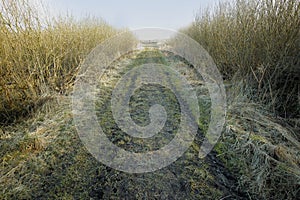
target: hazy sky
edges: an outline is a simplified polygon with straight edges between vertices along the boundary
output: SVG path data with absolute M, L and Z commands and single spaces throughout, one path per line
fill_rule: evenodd
M 151 27 L 159 27 L 163 28 L 176 29 L 184 27 L 188 25 L 192 22 L 196 14 L 200 8 L 205 8 L 208 6 L 212 6 L 220 0 L 151 0 L 44 0 L 51 8 L 52 15 L 57 15 L 60 13 L 64 14 L 68 12 L 77 18 L 83 17 L 89 15 L 103 18 L 107 22 L 112 25 L 119 28 L 126 27 L 132 28 Z

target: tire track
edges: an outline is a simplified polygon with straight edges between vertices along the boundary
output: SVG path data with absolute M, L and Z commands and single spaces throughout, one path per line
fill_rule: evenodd
M 205 126 L 199 128 L 194 143 L 181 158 L 167 167 L 152 173 L 140 174 L 134 174 L 118 173 L 111 168 L 109 172 L 103 173 L 107 176 L 113 176 L 113 174 L 118 174 L 118 180 L 114 179 L 114 185 L 115 191 L 127 191 L 127 196 L 121 192 L 116 192 L 118 197 L 127 199 L 129 193 L 138 193 L 137 199 L 223 199 L 246 199 L 244 194 L 237 192 L 235 186 L 237 181 L 218 158 L 216 153 L 212 152 L 204 159 L 198 159 L 198 151 L 204 137 L 204 133 Z M 206 104 L 203 115 L 210 115 L 207 110 L 210 106 L 208 91 L 203 83 L 188 64 L 184 60 L 169 53 L 156 50 L 152 52 L 135 52 L 124 59 L 113 64 L 112 69 L 106 76 L 107 80 L 99 82 L 107 86 L 99 90 L 99 97 L 107 99 L 96 105 L 99 107 L 97 115 L 102 126 L 109 125 L 104 131 L 112 142 L 120 147 L 130 151 L 137 151 L 142 152 L 159 148 L 171 139 L 168 137 L 156 137 L 163 140 L 157 143 L 154 140 L 148 143 L 140 139 L 129 138 L 127 134 L 122 132 L 112 120 L 113 119 L 110 108 L 110 101 L 109 97 L 113 88 L 119 77 L 127 71 L 141 64 L 150 63 L 157 63 L 166 64 L 172 66 L 192 84 L 195 88 L 200 99 L 201 105 Z M 154 86 L 146 86 L 131 101 L 132 111 L 131 115 L 145 123 L 149 120 L 148 113 L 149 106 L 145 106 L 142 100 L 147 94 L 156 93 L 165 94 L 161 97 L 167 97 L 169 102 L 172 97 L 167 95 L 171 91 L 165 91 L 163 87 L 150 88 Z M 170 122 L 167 127 L 168 132 L 164 136 L 174 134 L 175 121 Z M 173 117 L 180 116 L 180 108 L 171 113 Z M 128 84 L 133 86 L 137 77 L 133 77 Z M 171 90 L 176 90 L 176 86 L 168 80 L 172 87 Z M 160 102 L 147 102 L 150 103 L 162 103 Z M 140 105 L 137 109 L 134 107 Z M 175 106 L 175 103 L 171 104 Z

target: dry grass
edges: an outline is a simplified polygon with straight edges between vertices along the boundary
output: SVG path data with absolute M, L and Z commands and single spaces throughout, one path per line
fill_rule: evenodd
M 158 199 L 191 199 L 219 199 L 230 191 L 223 191 L 214 183 L 219 181 L 215 174 L 211 172 L 210 163 L 198 159 L 198 144 L 194 143 L 180 160 L 165 168 L 152 173 L 138 174 L 125 173 L 115 170 L 100 163 L 89 153 L 77 134 L 72 117 L 72 98 L 62 95 L 52 101 L 46 102 L 39 111 L 34 113 L 32 117 L 12 126 L 4 126 L 0 135 L 0 199 Z M 178 63 L 179 59 L 171 55 L 167 58 L 159 51 L 147 51 L 140 52 L 132 52 L 114 63 L 101 79 L 102 86 L 97 99 L 96 106 L 99 123 L 104 130 L 110 130 L 105 133 L 109 138 L 122 148 L 147 148 L 148 144 L 140 145 L 142 141 L 133 139 L 128 144 L 127 140 L 128 136 L 123 137 L 120 130 L 113 129 L 115 122 L 112 115 L 110 106 L 106 106 L 110 101 L 110 91 L 121 75 L 132 68 L 144 63 L 162 63 L 167 64 Z M 141 99 L 137 98 L 132 104 L 133 110 L 136 110 L 134 116 L 139 116 L 142 122 L 149 115 L 139 107 Z M 168 111 L 176 110 L 177 104 L 172 103 L 176 100 L 170 95 Z M 181 64 L 182 69 L 193 77 L 190 69 Z M 175 128 L 173 124 L 169 124 L 169 128 Z M 156 98 L 164 101 L 168 98 Z M 156 142 L 148 147 L 157 145 Z M 167 91 L 166 96 L 172 94 Z M 160 140 L 168 140 L 166 137 Z
M 28 199 L 33 196 L 41 197 L 46 194 L 54 198 L 72 198 L 72 192 L 84 198 L 91 196 L 86 189 L 100 191 L 113 188 L 117 178 L 111 178 L 117 173 L 96 162 L 85 150 L 76 133 L 72 120 L 69 98 L 63 96 L 71 91 L 80 63 L 91 49 L 104 40 L 119 32 L 102 21 L 92 19 L 76 22 L 70 18 L 58 19 L 50 22 L 41 21 L 36 11 L 28 5 L 26 0 L 17 1 L 1 0 L 0 24 L 0 124 L 5 124 L 0 130 L 0 186 L 1 190 L 0 198 L 9 199 Z M 299 8 L 299 1 L 294 0 L 286 1 L 282 0 L 252 1 L 242 0 L 235 4 L 220 5 L 216 12 L 200 14 L 194 24 L 185 32 L 202 44 L 214 58 L 224 77 L 233 87 L 228 88 L 228 102 L 229 106 L 226 127 L 222 139 L 216 148 L 220 157 L 233 174 L 238 177 L 237 187 L 251 199 L 296 199 L 299 195 L 300 171 L 300 148 L 299 137 L 296 133 L 300 131 L 299 114 L 300 110 L 299 65 Z M 31 117 L 17 124 L 8 124 L 36 108 L 41 108 L 38 112 L 33 113 Z M 205 183 L 193 181 L 190 188 L 206 189 Z M 137 186 L 134 178 L 128 177 L 132 182 L 131 186 Z M 275 118 L 274 113 L 288 118 Z M 261 102 L 270 107 L 264 110 Z M 136 188 L 132 187 L 131 193 L 135 194 Z M 195 169 L 199 174 L 206 171 Z M 145 192 L 142 186 L 139 191 Z M 257 103 L 252 103 L 254 99 Z
M 0 144 L 1 148 L 0 155 L 0 186 L 1 190 L 0 195 L 0 199 L 31 199 L 33 194 L 37 195 L 44 194 L 40 186 L 44 184 L 43 179 L 47 174 L 51 174 L 53 169 L 51 167 L 59 155 L 63 155 L 65 153 L 71 153 L 71 151 L 67 152 L 62 150 L 62 146 L 64 149 L 68 140 L 68 146 L 76 135 L 76 131 L 70 128 L 72 119 L 68 97 L 63 96 L 47 102 L 40 107 L 39 111 L 34 113 L 32 117 L 12 126 L 9 125 L 2 127 L 0 135 Z M 66 141 L 63 145 L 60 142 L 59 136 L 63 136 Z M 81 146 L 77 143 L 72 145 L 75 149 Z M 55 156 L 51 155 L 52 152 L 56 153 Z M 54 146 L 53 150 L 51 152 L 51 146 Z M 55 167 L 58 166 L 57 162 Z
M 249 199 L 295 199 L 299 196 L 300 170 L 300 144 L 299 139 L 300 99 L 300 28 L 300 2 L 296 0 L 239 0 L 229 3 L 221 3 L 212 11 L 199 13 L 193 25 L 182 31 L 197 41 L 206 48 L 215 61 L 227 84 L 228 102 L 229 106 L 225 132 L 222 139 L 217 145 L 216 149 L 225 164 L 239 179 L 237 186 L 239 190 L 248 194 Z
M 299 194 L 300 168 L 300 148 L 299 135 L 289 126 L 285 123 L 283 119 L 275 119 L 272 115 L 256 104 L 243 101 L 238 98 L 233 101 L 229 107 L 227 119 L 226 128 L 222 138 L 216 148 L 225 165 L 238 177 L 238 182 L 236 186 L 239 190 L 248 194 L 249 199 L 296 199 Z
M 79 65 L 85 56 L 99 43 L 118 32 L 103 21 L 96 19 L 86 19 L 81 22 L 77 22 L 70 17 L 55 19 L 50 22 L 42 21 L 39 17 L 37 11 L 28 4 L 27 0 L 15 1 L 1 0 L 0 5 L 1 10 L 0 17 L 0 87 L 0 123 L 12 122 L 17 118 L 27 113 L 34 108 L 38 107 L 58 93 L 64 94 L 69 92 L 73 84 Z
M 213 12 L 208 11 L 199 13 L 193 25 L 184 31 L 206 48 L 214 59 L 225 78 L 236 82 L 243 81 L 244 85 L 248 87 L 247 94 L 250 98 L 262 102 L 272 110 L 272 112 L 284 117 L 291 117 L 295 118 L 300 117 L 300 103 L 299 99 L 300 93 L 300 64 L 299 60 L 300 54 L 300 2 L 297 0 L 239 0 L 221 4 L 215 8 Z

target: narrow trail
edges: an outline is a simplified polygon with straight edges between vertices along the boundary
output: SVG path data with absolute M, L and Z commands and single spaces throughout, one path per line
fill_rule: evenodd
M 175 96 L 170 89 L 161 86 L 148 84 L 143 87 L 136 90 L 134 95 L 131 99 L 130 104 L 131 116 L 137 125 L 144 126 L 150 123 L 149 113 L 148 112 L 151 105 L 158 104 L 163 105 L 167 112 L 168 119 L 163 129 L 156 135 L 152 138 L 147 140 L 128 137 L 128 135 L 120 130 L 115 123 L 113 119 L 110 107 L 110 99 L 103 101 L 103 97 L 111 93 L 119 77 L 127 71 L 140 65 L 148 63 L 164 64 L 172 67 L 187 79 L 197 93 L 201 114 L 201 127 L 199 127 L 194 143 L 181 158 L 167 167 L 151 173 L 141 174 L 123 174 L 121 180 L 115 182 L 116 187 L 125 187 L 123 193 L 118 193 L 124 198 L 128 197 L 125 191 L 131 188 L 138 192 L 138 198 L 143 199 L 153 199 L 151 198 L 163 199 L 243 199 L 244 194 L 237 193 L 234 188 L 236 181 L 235 179 L 218 158 L 216 152 L 211 152 L 204 160 L 197 157 L 199 148 L 203 139 L 205 130 L 200 130 L 207 128 L 210 117 L 210 97 L 201 76 L 197 74 L 194 68 L 186 63 L 182 58 L 174 56 L 170 52 L 155 50 L 150 51 L 134 52 L 129 58 L 116 62 L 104 76 L 99 85 L 103 85 L 99 90 L 99 99 L 101 96 L 101 101 L 96 105 L 99 107 L 98 118 L 102 127 L 111 141 L 116 145 L 128 151 L 137 152 L 143 152 L 151 150 L 156 150 L 167 144 L 174 136 L 180 122 L 180 106 Z M 127 187 L 121 185 L 126 182 Z M 136 77 L 134 77 L 131 82 L 135 81 Z M 116 172 L 112 170 L 112 176 Z

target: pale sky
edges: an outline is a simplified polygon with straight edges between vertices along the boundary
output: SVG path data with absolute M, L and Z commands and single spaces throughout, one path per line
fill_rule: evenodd
M 165 0 L 92 0 L 42 0 L 50 6 L 52 15 L 58 15 L 60 12 L 63 16 L 67 13 L 71 14 L 76 18 L 81 18 L 88 15 L 101 18 L 103 19 L 111 25 L 117 28 L 123 28 L 125 27 L 133 29 L 145 27 L 157 27 L 177 30 L 177 29 L 188 26 L 194 19 L 196 14 L 200 8 L 203 9 L 209 6 L 213 7 L 219 0 Z

